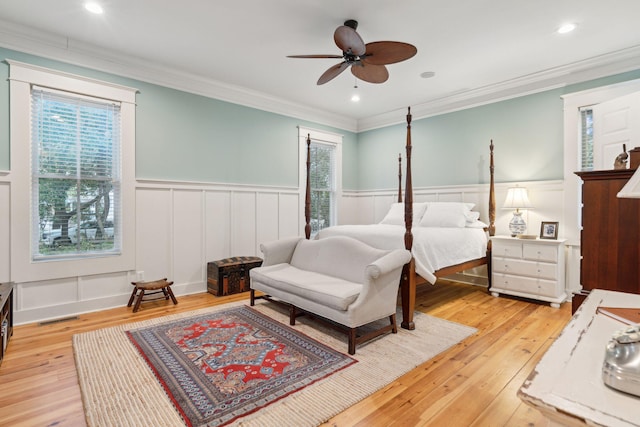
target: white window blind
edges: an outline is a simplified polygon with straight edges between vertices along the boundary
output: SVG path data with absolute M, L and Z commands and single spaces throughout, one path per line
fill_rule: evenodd
M 119 227 L 121 188 L 120 157 L 120 103 L 42 88 L 34 86 L 31 93 L 31 120 L 32 160 L 31 177 L 32 199 L 32 259 L 105 255 L 120 253 Z
M 581 143 L 580 154 L 581 170 L 586 171 L 593 170 L 593 111 L 592 107 L 582 107 L 580 110 L 580 119 L 581 123 L 580 130 L 580 135 Z
M 310 175 L 311 195 L 311 234 L 314 235 L 320 230 L 333 225 L 334 217 L 333 210 L 335 205 L 336 183 L 335 173 L 336 165 L 336 146 L 331 144 L 323 144 L 312 140 L 310 147 L 311 155 Z

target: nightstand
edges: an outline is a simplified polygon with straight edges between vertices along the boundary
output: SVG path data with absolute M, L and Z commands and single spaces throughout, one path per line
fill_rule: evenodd
M 568 298 L 565 289 L 565 239 L 550 240 L 544 239 L 521 239 L 504 236 L 493 236 L 492 241 L 492 285 L 490 290 L 492 295 L 498 297 L 501 293 L 549 302 L 552 307 L 557 308 Z

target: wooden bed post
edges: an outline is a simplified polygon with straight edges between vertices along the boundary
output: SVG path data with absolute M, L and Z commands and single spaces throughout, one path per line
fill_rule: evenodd
M 406 249 L 411 251 L 413 243 L 412 227 L 413 217 L 413 197 L 412 182 L 411 159 L 412 144 L 411 139 L 411 119 L 412 119 L 409 106 L 406 118 L 407 122 L 406 155 L 406 174 L 405 197 L 405 231 L 404 240 Z M 416 288 L 415 259 L 412 257 L 410 262 L 404 266 L 401 281 L 401 294 L 403 318 L 401 325 L 403 328 L 411 330 L 415 329 L 415 324 L 413 320 L 413 315 L 415 306 Z
M 398 171 L 398 198 L 397 202 L 402 204 L 402 172 L 401 157 L 401 153 L 399 153 L 398 162 L 399 162 Z
M 488 228 L 489 240 L 487 244 L 486 258 L 487 256 L 487 267 L 488 293 L 491 289 L 492 275 L 492 242 L 490 238 L 495 235 L 495 218 L 496 214 L 495 209 L 496 205 L 495 202 L 494 179 L 494 147 L 493 140 L 490 140 L 490 178 L 489 201 L 489 207 L 488 211 L 489 217 L 489 226 Z
M 306 141 L 307 145 L 306 166 L 306 184 L 305 207 L 305 237 L 309 241 L 311 233 L 310 219 L 311 213 L 311 197 L 310 172 L 311 158 L 310 146 L 311 142 L 310 135 L 309 133 Z

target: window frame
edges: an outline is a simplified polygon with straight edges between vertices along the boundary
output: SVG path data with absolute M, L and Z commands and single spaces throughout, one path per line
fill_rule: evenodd
M 339 221 L 339 212 L 340 202 L 342 195 L 342 148 L 343 136 L 339 134 L 302 127 L 298 127 L 299 153 L 299 212 L 300 234 L 304 236 L 305 218 L 304 213 L 306 189 L 306 172 L 307 136 L 310 136 L 312 143 L 329 145 L 335 147 L 334 182 L 334 190 L 331 198 L 332 202 L 330 220 L 332 225 L 338 225 Z
M 11 281 L 25 282 L 101 274 L 135 270 L 135 100 L 137 89 L 11 60 L 5 60 L 9 64 L 10 98 L 10 141 L 11 155 L 10 159 L 11 203 L 10 243 L 11 251 Z M 36 86 L 119 102 L 121 106 L 121 146 L 120 150 L 121 184 L 121 249 L 119 254 L 89 256 L 83 255 L 78 258 L 50 258 L 33 260 L 31 246 L 33 241 L 31 216 L 32 204 L 31 173 L 31 90 L 32 86 Z
M 580 126 L 579 135 L 580 139 L 579 156 L 580 154 L 579 166 L 581 171 L 589 171 L 593 170 L 593 104 L 588 106 L 583 106 L 579 107 L 580 121 Z M 585 152 L 586 145 L 589 145 L 590 154 L 590 165 L 585 164 L 586 157 Z M 584 117 L 587 113 L 591 119 L 591 126 L 586 128 L 584 121 Z M 587 128 L 592 132 L 589 138 L 584 134 Z
M 70 129 L 75 133 L 75 145 L 73 175 L 54 173 L 44 177 L 40 172 L 39 167 L 42 157 L 41 138 L 36 138 L 36 123 L 41 126 L 46 122 L 46 115 L 41 114 L 41 110 L 31 112 L 32 133 L 31 140 L 32 148 L 31 183 L 33 202 L 31 207 L 32 223 L 32 241 L 31 248 L 33 261 L 42 261 L 60 258 L 73 258 L 111 256 L 119 254 L 121 245 L 120 232 L 121 177 L 120 170 L 120 143 L 121 103 L 118 102 L 53 90 L 32 85 L 32 106 L 44 106 L 46 102 L 64 104 L 66 109 L 77 116 L 84 107 L 107 112 L 113 117 L 111 145 L 110 155 L 101 158 L 102 164 L 107 165 L 108 174 L 90 178 L 81 176 L 80 171 L 84 164 L 78 147 L 94 148 L 95 142 L 78 138 L 78 132 L 82 132 L 81 120 L 76 121 L 72 128 L 61 128 L 65 135 L 69 136 Z M 72 180 L 75 186 L 80 186 L 85 182 L 107 181 L 112 183 L 109 213 L 111 211 L 113 238 L 112 247 L 107 249 L 82 250 L 80 226 L 82 218 L 78 210 L 76 214 L 76 224 L 68 223 L 69 237 L 72 237 L 71 230 L 76 226 L 75 249 L 56 252 L 55 248 L 49 253 L 41 253 L 41 239 L 39 233 L 43 231 L 39 227 L 42 223 L 39 206 L 43 199 L 40 190 L 41 179 L 49 179 L 55 182 Z M 56 140 L 55 133 L 61 129 L 55 125 L 46 127 L 53 132 L 51 141 Z M 45 136 L 45 133 L 38 132 L 38 136 Z M 79 208 L 80 202 L 78 198 L 76 209 Z M 54 229 L 50 228 L 48 232 L 53 233 Z

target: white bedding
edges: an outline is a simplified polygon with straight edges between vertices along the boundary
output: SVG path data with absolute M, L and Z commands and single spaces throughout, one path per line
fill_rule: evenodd
M 416 272 L 430 283 L 435 283 L 436 279 L 434 272 L 443 268 L 486 256 L 487 239 L 486 232 L 480 228 L 414 227 L 412 231 L 413 235 L 413 244 L 412 253 L 415 260 Z M 349 236 L 375 247 L 383 249 L 391 249 L 404 248 L 405 226 L 383 224 L 372 224 L 368 225 L 344 225 L 331 227 L 321 230 L 315 238 L 322 238 L 335 235 Z

